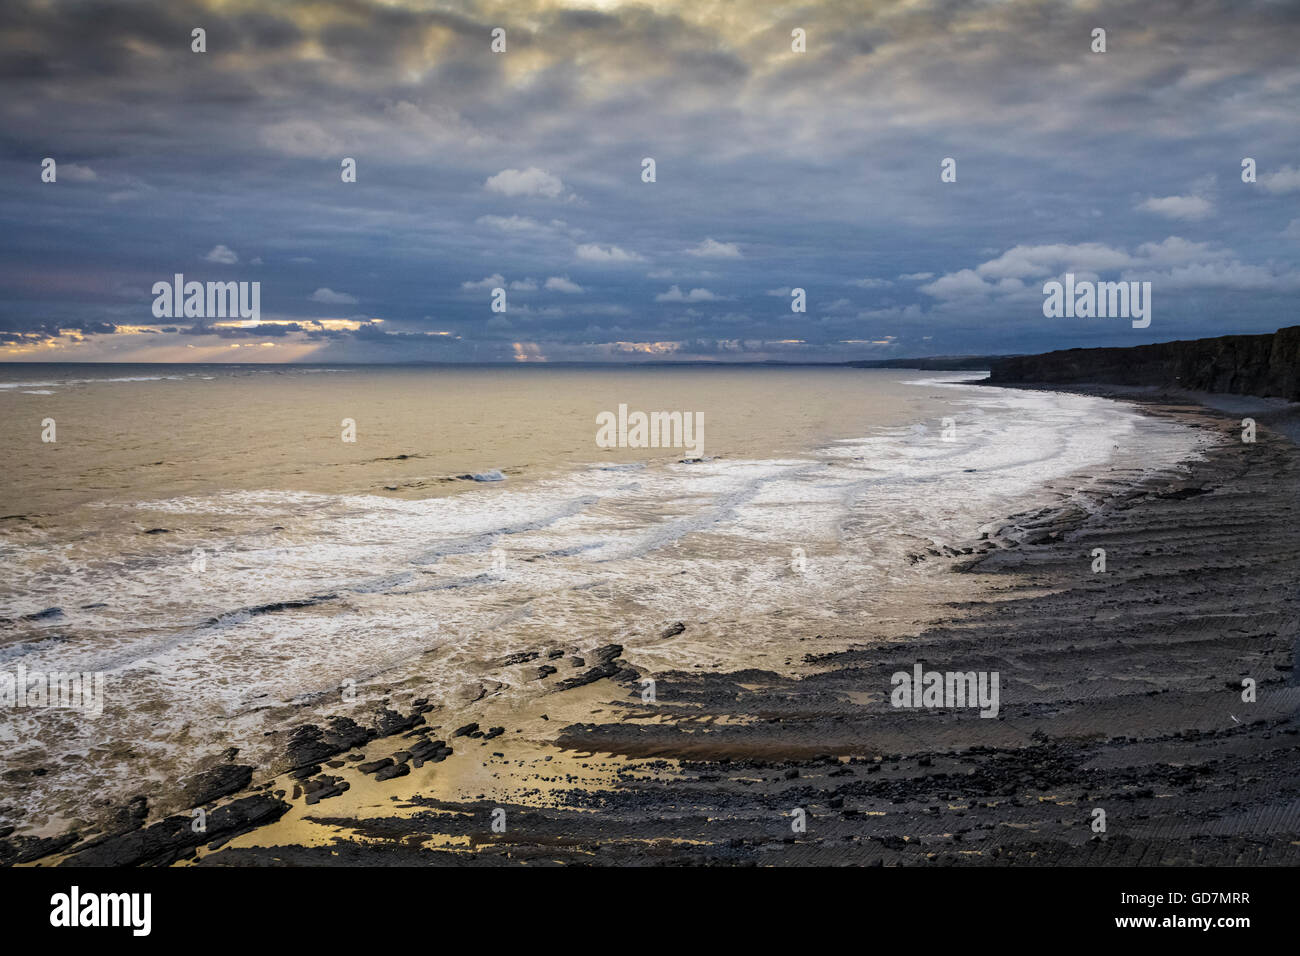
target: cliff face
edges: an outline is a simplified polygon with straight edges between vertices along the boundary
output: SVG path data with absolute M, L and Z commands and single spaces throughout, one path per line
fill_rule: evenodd
M 1201 391 L 1278 397 L 1300 402 L 1300 326 L 1291 326 L 1270 334 L 1229 336 L 1120 348 L 1071 349 L 1035 355 L 998 358 L 991 363 L 990 383 L 1088 383 L 1168 387 Z

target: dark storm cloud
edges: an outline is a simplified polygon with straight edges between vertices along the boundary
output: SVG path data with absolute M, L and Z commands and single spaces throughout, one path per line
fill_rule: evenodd
M 1272 328 L 1290 322 L 1300 274 L 1300 185 L 1291 188 L 1286 169 L 1300 167 L 1296 119 L 1300 11 L 1285 3 L 1003 3 L 945 0 L 916 4 L 601 4 L 601 10 L 543 2 L 384 4 L 348 0 L 285 4 L 18 0 L 0 7 L 0 186 L 7 229 L 0 231 L 0 327 L 13 351 L 59 337 L 90 358 L 100 335 L 147 344 L 258 339 L 321 360 L 508 359 L 521 341 L 548 358 L 647 357 L 634 343 L 677 343 L 673 356 L 845 359 L 880 354 L 1032 350 L 1066 344 L 1113 344 Z M 1052 321 L 1041 316 L 1042 281 L 1096 261 L 1155 286 L 1155 321 L 1141 334 L 1121 323 Z M 151 285 L 180 271 L 188 280 L 261 282 L 263 326 L 163 325 L 150 314 Z M 508 293 L 504 316 L 488 308 L 495 275 Z M 1260 184 L 1240 182 L 1241 157 L 1258 160 Z M 957 158 L 958 182 L 939 183 L 939 160 Z M 792 314 L 787 291 L 805 288 L 809 311 Z M 40 161 L 58 159 L 58 183 L 40 183 Z M 340 182 L 342 157 L 357 159 L 358 183 Z M 1106 28 L 1108 53 L 1089 52 L 1092 28 Z M 491 29 L 507 29 L 508 53 L 489 51 Z M 206 29 L 208 53 L 190 52 L 190 30 Z M 808 53 L 789 51 L 794 27 L 807 30 Z M 658 182 L 641 183 L 641 159 L 656 159 Z

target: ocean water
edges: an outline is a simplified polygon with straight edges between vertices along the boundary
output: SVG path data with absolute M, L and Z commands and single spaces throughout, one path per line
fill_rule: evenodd
M 549 684 L 500 659 L 517 651 L 623 643 L 627 660 L 646 668 L 773 666 L 800 654 L 798 638 L 825 632 L 869 634 L 881 615 L 924 592 L 908 553 L 969 543 L 1006 515 L 1041 502 L 1048 481 L 1116 469 L 1166 469 L 1197 451 L 1199 435 L 1100 398 L 961 385 L 978 375 L 825 368 L 322 368 L 231 366 L 47 367 L 0 368 L 0 440 L 6 460 L 0 515 L 0 670 L 103 672 L 106 706 L 98 719 L 56 708 L 0 710 L 0 821 L 55 830 L 93 805 L 169 785 L 199 758 L 236 745 L 248 763 L 268 759 L 264 735 L 324 714 L 357 712 L 418 696 L 451 706 L 484 693 L 542 694 Z M 703 448 L 601 448 L 595 418 L 622 405 L 634 410 L 703 413 Z M 45 419 L 55 420 L 56 442 L 41 441 Z M 344 418 L 355 422 L 356 442 L 342 441 Z M 662 636 L 678 620 L 685 632 Z

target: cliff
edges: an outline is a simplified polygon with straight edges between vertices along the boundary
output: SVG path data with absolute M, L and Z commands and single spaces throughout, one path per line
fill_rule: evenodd
M 1003 357 L 992 360 L 989 383 L 1088 383 L 1159 387 L 1282 398 L 1300 402 L 1300 326 L 1291 326 L 1270 334 L 1238 335 L 1119 348 L 1070 349 L 1036 355 Z

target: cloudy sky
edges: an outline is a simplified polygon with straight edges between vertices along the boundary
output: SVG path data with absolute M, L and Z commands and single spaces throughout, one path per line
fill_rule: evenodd
M 0 8 L 0 358 L 48 361 L 382 361 L 837 360 L 1115 345 L 1271 329 L 1300 322 L 1300 3 L 1256 0 L 801 2 L 706 2 L 323 0 L 274 4 L 220 0 L 8 0 Z M 1152 282 L 1152 325 L 1139 331 L 1122 319 L 1044 318 L 1042 283 L 1070 270 L 1079 276 Z M 261 282 L 261 322 L 154 318 L 152 284 L 178 273 L 188 280 Z M 791 312 L 791 288 L 806 289 L 807 312 Z M 207 53 L 191 51 L 193 28 L 205 29 Z M 357 182 L 342 182 L 343 158 L 356 159 Z M 57 182 L 41 182 L 44 158 L 57 161 Z M 956 160 L 956 182 L 940 182 L 944 158 Z M 492 289 L 506 289 L 506 312 L 492 312 Z M 1244 157 L 1256 160 L 1257 182 L 1242 182 Z M 1106 30 L 1106 53 L 1092 53 L 1094 28 Z M 792 30 L 806 31 L 806 53 L 792 52 Z M 656 182 L 642 182 L 644 158 L 654 158 Z M 505 29 L 505 53 L 490 49 L 496 27 Z

